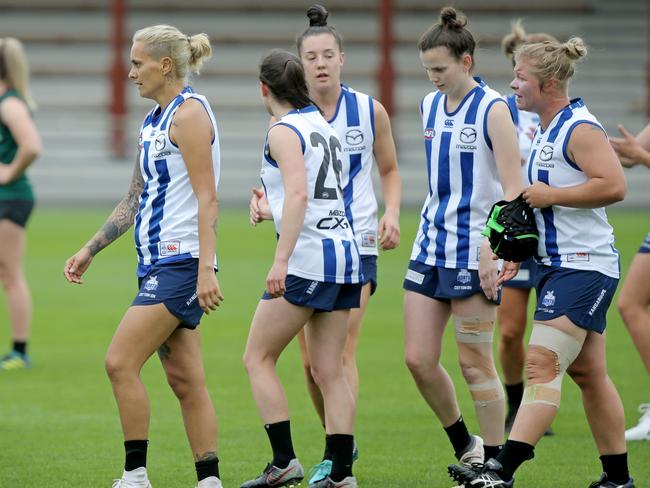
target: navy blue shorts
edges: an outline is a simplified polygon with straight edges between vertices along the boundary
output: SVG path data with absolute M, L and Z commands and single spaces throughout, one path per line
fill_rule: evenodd
M 152 265 L 148 273 L 143 277 L 138 279 L 139 291 L 131 305 L 151 305 L 163 303 L 170 312 L 179 319 L 181 328 L 193 329 L 197 327 L 204 312 L 199 305 L 196 293 L 198 270 L 198 259 L 192 258 L 178 261 Z
M 537 275 L 537 269 L 538 265 L 532 257 L 522 262 L 518 274 L 510 280 L 503 283 L 504 287 L 512 288 L 529 289 L 535 288 Z
M 362 284 L 364 285 L 370 282 L 371 286 L 371 295 L 375 293 L 378 285 L 377 278 L 377 256 L 373 255 L 361 255 L 361 266 L 363 275 L 363 279 Z
M 640 253 L 650 253 L 650 233 L 648 234 L 647 234 L 644 241 L 638 251 Z
M 463 299 L 480 293 L 484 296 L 477 270 L 459 269 L 450 269 L 432 266 L 411 260 L 403 285 L 404 289 L 418 293 L 434 299 L 448 303 L 453 299 Z M 500 304 L 501 294 L 499 289 L 499 296 L 493 303 Z
M 18 200 L 14 199 L 10 200 L 4 200 L 0 199 L 0 219 L 7 219 L 21 227 L 25 228 L 28 220 L 34 208 L 34 200 Z
M 286 290 L 283 296 L 291 304 L 302 307 L 313 308 L 315 313 L 322 312 L 329 312 L 335 310 L 343 310 L 360 307 L 360 301 L 362 284 L 344 284 L 321 282 L 303 278 L 292 275 L 288 275 L 285 280 L 285 284 Z M 265 291 L 262 298 L 264 300 L 274 299 Z
M 536 289 L 538 297 L 534 316 L 535 320 L 548 320 L 562 316 L 567 316 L 573 323 L 581 328 L 601 333 L 605 330 L 606 322 L 606 314 L 614 295 L 619 280 L 605 275 L 596 271 L 580 270 L 539 265 L 538 270 L 539 279 Z

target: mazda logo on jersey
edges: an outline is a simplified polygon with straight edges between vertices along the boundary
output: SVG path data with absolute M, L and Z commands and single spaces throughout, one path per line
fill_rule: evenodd
M 460 141 L 465 144 L 469 144 L 475 142 L 477 138 L 477 132 L 474 128 L 470 127 L 467 126 L 462 129 L 460 133 Z
M 345 138 L 348 145 L 356 146 L 362 144 L 364 140 L 364 137 L 362 131 L 358 129 L 352 129 L 347 131 Z
M 554 150 L 553 146 L 547 145 L 545 145 L 540 151 L 540 159 L 543 161 L 548 161 L 552 159 Z
M 327 217 L 323 218 L 317 223 L 316 228 L 323 230 L 331 230 L 339 228 L 346 229 L 349 227 L 346 217 L 344 216 L 340 217 L 334 216 L 332 217 Z
M 154 142 L 154 146 L 157 151 L 161 151 L 165 146 L 165 138 L 164 134 L 159 134 L 156 138 Z

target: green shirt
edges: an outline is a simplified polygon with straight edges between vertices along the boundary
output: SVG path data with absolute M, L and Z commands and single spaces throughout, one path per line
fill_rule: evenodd
M 0 200 L 34 200 L 34 196 L 31 185 L 24 171 L 16 180 L 6 185 L 0 184 Z M 9 128 L 0 119 L 0 164 L 10 164 L 13 160 L 18 149 L 18 146 Z M 16 97 L 22 100 L 19 94 L 15 90 L 11 89 L 0 95 L 0 103 L 5 99 L 9 97 Z

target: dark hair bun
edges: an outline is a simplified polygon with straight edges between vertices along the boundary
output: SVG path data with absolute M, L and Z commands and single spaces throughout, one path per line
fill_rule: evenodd
M 440 13 L 440 23 L 443 28 L 446 28 L 459 31 L 463 29 L 467 24 L 467 20 L 465 16 L 461 13 L 456 11 L 453 7 L 444 7 Z
M 325 7 L 315 4 L 309 8 L 307 12 L 307 16 L 309 19 L 309 26 L 327 26 L 327 19 L 329 14 Z

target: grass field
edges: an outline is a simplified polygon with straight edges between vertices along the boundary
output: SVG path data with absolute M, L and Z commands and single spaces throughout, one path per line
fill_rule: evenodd
M 31 353 L 35 366 L 30 370 L 0 374 L 0 487 L 106 487 L 122 472 L 123 450 L 119 422 L 109 383 L 103 369 L 103 357 L 115 327 L 135 293 L 135 254 L 129 234 L 96 257 L 82 287 L 65 284 L 62 274 L 63 263 L 102 223 L 110 209 L 71 210 L 39 208 L 30 224 L 27 272 L 35 302 Z M 379 256 L 379 288 L 368 309 L 359 352 L 361 387 L 356 433 L 361 453 L 354 470 L 363 487 L 451 487 L 445 468 L 454 459 L 444 432 L 421 398 L 403 362 L 401 285 L 417 223 L 417 213 L 409 210 L 402 218 L 402 248 Z M 209 387 L 220 422 L 219 458 L 224 487 L 233 488 L 258 473 L 270 457 L 270 450 L 255 407 L 241 360 L 250 320 L 262 289 L 273 251 L 274 233 L 271 224 L 253 230 L 248 224 L 245 210 L 226 209 L 221 212 L 218 243 L 221 270 L 219 278 L 226 300 L 222 308 L 203 320 L 201 328 Z M 521 467 L 516 485 L 539 488 L 584 488 L 601 473 L 600 463 L 584 417 L 578 390 L 570 381 L 565 381 L 562 407 L 554 425 L 557 436 L 543 439 L 536 451 L 536 460 Z M 142 371 L 152 404 L 152 415 L 148 469 L 154 488 L 194 487 L 193 459 L 185 438 L 178 405 L 164 379 L 156 357 Z M 637 421 L 636 405 L 650 401 L 650 382 L 614 306 L 609 313 L 608 352 L 610 373 L 624 400 L 628 427 Z M 298 350 L 293 343 L 280 362 L 280 371 L 290 401 L 295 448 L 305 467 L 320 460 L 324 435 L 306 393 Z M 648 229 L 648 213 L 609 212 L 617 234 L 624 270 Z M 463 412 L 471 429 L 476 429 L 470 397 L 460 377 L 453 338 L 448 331 L 443 360 L 456 385 Z M 650 442 L 629 445 L 631 469 L 639 487 L 650 487 Z M 0 305 L 0 344 L 4 348 L 10 341 L 4 305 Z

